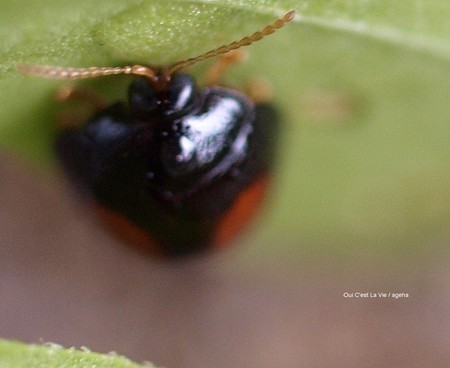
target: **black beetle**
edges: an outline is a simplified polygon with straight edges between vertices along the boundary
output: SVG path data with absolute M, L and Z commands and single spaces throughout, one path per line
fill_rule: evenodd
M 55 67 L 22 65 L 17 68 L 23 73 L 44 77 L 66 79 L 76 79 L 118 74 L 133 74 L 139 77 L 130 84 L 127 103 L 119 102 L 98 109 L 97 113 L 82 126 L 61 129 L 56 141 L 57 152 L 65 169 L 77 185 L 91 200 L 98 215 L 112 231 L 133 244 L 161 255 L 175 257 L 192 254 L 226 242 L 238 232 L 252 216 L 265 194 L 273 160 L 278 121 L 276 112 L 271 103 L 235 90 L 216 85 L 222 70 L 241 55 L 236 50 L 274 32 L 294 18 L 293 10 L 254 34 L 196 57 L 181 61 L 168 67 L 154 68 L 139 65 L 122 67 L 62 68 Z M 197 62 L 217 55 L 223 55 L 210 70 L 207 86 L 200 89 L 192 77 L 179 71 Z M 78 98 L 84 94 L 77 90 L 70 90 L 64 99 Z

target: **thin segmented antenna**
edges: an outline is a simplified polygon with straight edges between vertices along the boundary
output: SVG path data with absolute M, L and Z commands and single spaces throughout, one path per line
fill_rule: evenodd
M 283 16 L 265 27 L 249 36 L 247 36 L 239 40 L 212 50 L 201 55 L 178 62 L 170 66 L 166 71 L 167 75 L 171 75 L 181 69 L 191 66 L 200 61 L 226 53 L 244 46 L 247 46 L 273 33 L 294 19 L 295 14 L 295 10 L 291 10 Z
M 154 70 L 149 67 L 139 65 L 120 67 L 94 67 L 80 68 L 44 66 L 21 64 L 17 66 L 17 70 L 22 73 L 45 78 L 62 79 L 81 79 L 120 74 L 130 74 L 142 76 L 152 79 L 156 79 L 156 74 Z
M 156 83 L 162 83 L 173 74 L 179 70 L 190 66 L 200 61 L 223 54 L 228 52 L 253 43 L 260 40 L 264 37 L 273 33 L 289 22 L 292 21 L 295 15 L 295 11 L 291 10 L 283 16 L 265 27 L 249 36 L 243 38 L 239 40 L 212 50 L 201 55 L 178 62 L 166 68 L 157 69 L 153 69 L 147 66 L 138 65 L 121 67 L 95 67 L 79 68 L 46 66 L 22 64 L 17 66 L 17 70 L 22 73 L 45 78 L 62 79 L 81 79 L 112 75 L 127 74 L 142 76 L 148 78 Z M 161 75 L 167 78 L 161 78 Z

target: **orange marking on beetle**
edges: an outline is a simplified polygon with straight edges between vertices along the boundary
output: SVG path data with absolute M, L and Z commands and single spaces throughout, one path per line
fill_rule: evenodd
M 261 206 L 267 190 L 270 179 L 268 175 L 264 175 L 259 178 L 248 188 L 244 192 L 240 194 L 231 208 L 227 211 L 222 219 L 219 223 L 214 238 L 214 243 L 219 246 L 227 243 L 246 226 L 249 220 L 257 213 Z
M 94 210 L 99 220 L 107 229 L 111 233 L 118 238 L 134 246 L 141 251 L 153 254 L 151 255 L 163 256 L 156 242 L 150 237 L 148 233 L 121 214 L 112 210 L 103 207 L 99 205 L 95 205 Z

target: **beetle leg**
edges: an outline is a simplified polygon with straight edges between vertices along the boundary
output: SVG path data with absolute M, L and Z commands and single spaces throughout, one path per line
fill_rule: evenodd
M 239 49 L 240 50 L 233 50 L 219 56 L 215 62 L 210 66 L 206 73 L 206 85 L 222 85 L 221 78 L 227 69 L 234 64 L 244 61 L 248 54 L 244 51 Z M 241 90 L 246 94 L 256 103 L 266 103 L 270 101 L 273 95 L 271 86 L 267 81 L 260 79 L 256 79 L 245 85 Z
M 54 98 L 59 102 L 67 102 L 76 101 L 85 102 L 89 104 L 93 108 L 96 113 L 104 109 L 107 105 L 106 101 L 100 96 L 96 93 L 92 91 L 87 89 L 83 89 L 72 85 L 65 85 L 56 91 Z
M 86 117 L 93 114 L 91 112 L 97 113 L 107 107 L 107 102 L 98 94 L 88 89 L 84 89 L 73 85 L 65 85 L 56 91 L 54 95 L 55 100 L 62 103 L 75 102 L 80 102 L 86 105 L 89 110 L 89 114 L 86 114 Z M 68 111 L 61 111 L 57 117 L 57 123 L 60 128 L 67 128 L 79 126 L 81 124 L 85 122 L 84 114 L 79 111 L 75 113 Z
M 267 80 L 261 79 L 255 79 L 250 82 L 244 85 L 243 92 L 248 95 L 253 102 L 257 104 L 266 103 L 270 102 L 273 97 L 273 92 L 272 88 L 270 84 Z
M 221 78 L 226 70 L 232 65 L 245 60 L 247 56 L 246 52 L 242 50 L 233 50 L 219 56 L 215 62 L 210 66 L 206 73 L 206 85 L 219 85 Z

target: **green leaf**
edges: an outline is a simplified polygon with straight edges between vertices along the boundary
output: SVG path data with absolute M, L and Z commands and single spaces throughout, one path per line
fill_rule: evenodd
M 142 368 L 143 366 L 132 362 L 125 358 L 116 354 L 109 354 L 105 355 L 91 352 L 86 349 L 82 351 L 73 348 L 65 349 L 60 346 L 55 344 L 35 345 L 26 345 L 21 343 L 4 340 L 0 340 L 0 368 L 24 368 L 37 367 L 54 368 L 86 368 L 91 367 L 104 368 Z M 146 363 L 145 368 L 154 368 L 152 364 Z
M 242 84 L 259 77 L 267 78 L 275 90 L 275 102 L 284 114 L 284 129 L 273 210 L 255 239 L 267 245 L 269 252 L 273 243 L 287 244 L 366 245 L 410 245 L 448 226 L 450 211 L 450 144 L 450 21 L 450 3 L 446 0 L 422 0 L 394 2 L 385 0 L 331 0 L 301 1 L 289 0 L 163 1 L 113 0 L 107 1 L 3 0 L 0 16 L 0 102 L 0 144 L 43 165 L 53 161 L 52 140 L 55 130 L 55 116 L 59 108 L 50 95 L 62 83 L 19 75 L 13 67 L 18 63 L 46 64 L 66 66 L 116 65 L 129 62 L 136 63 L 164 64 L 192 56 L 249 34 L 290 9 L 297 9 L 296 22 L 249 48 L 251 57 L 249 61 L 233 69 L 227 76 L 227 83 Z M 88 83 L 111 98 L 121 98 L 128 79 L 110 77 Z M 192 70 L 199 77 L 206 65 L 200 65 Z

